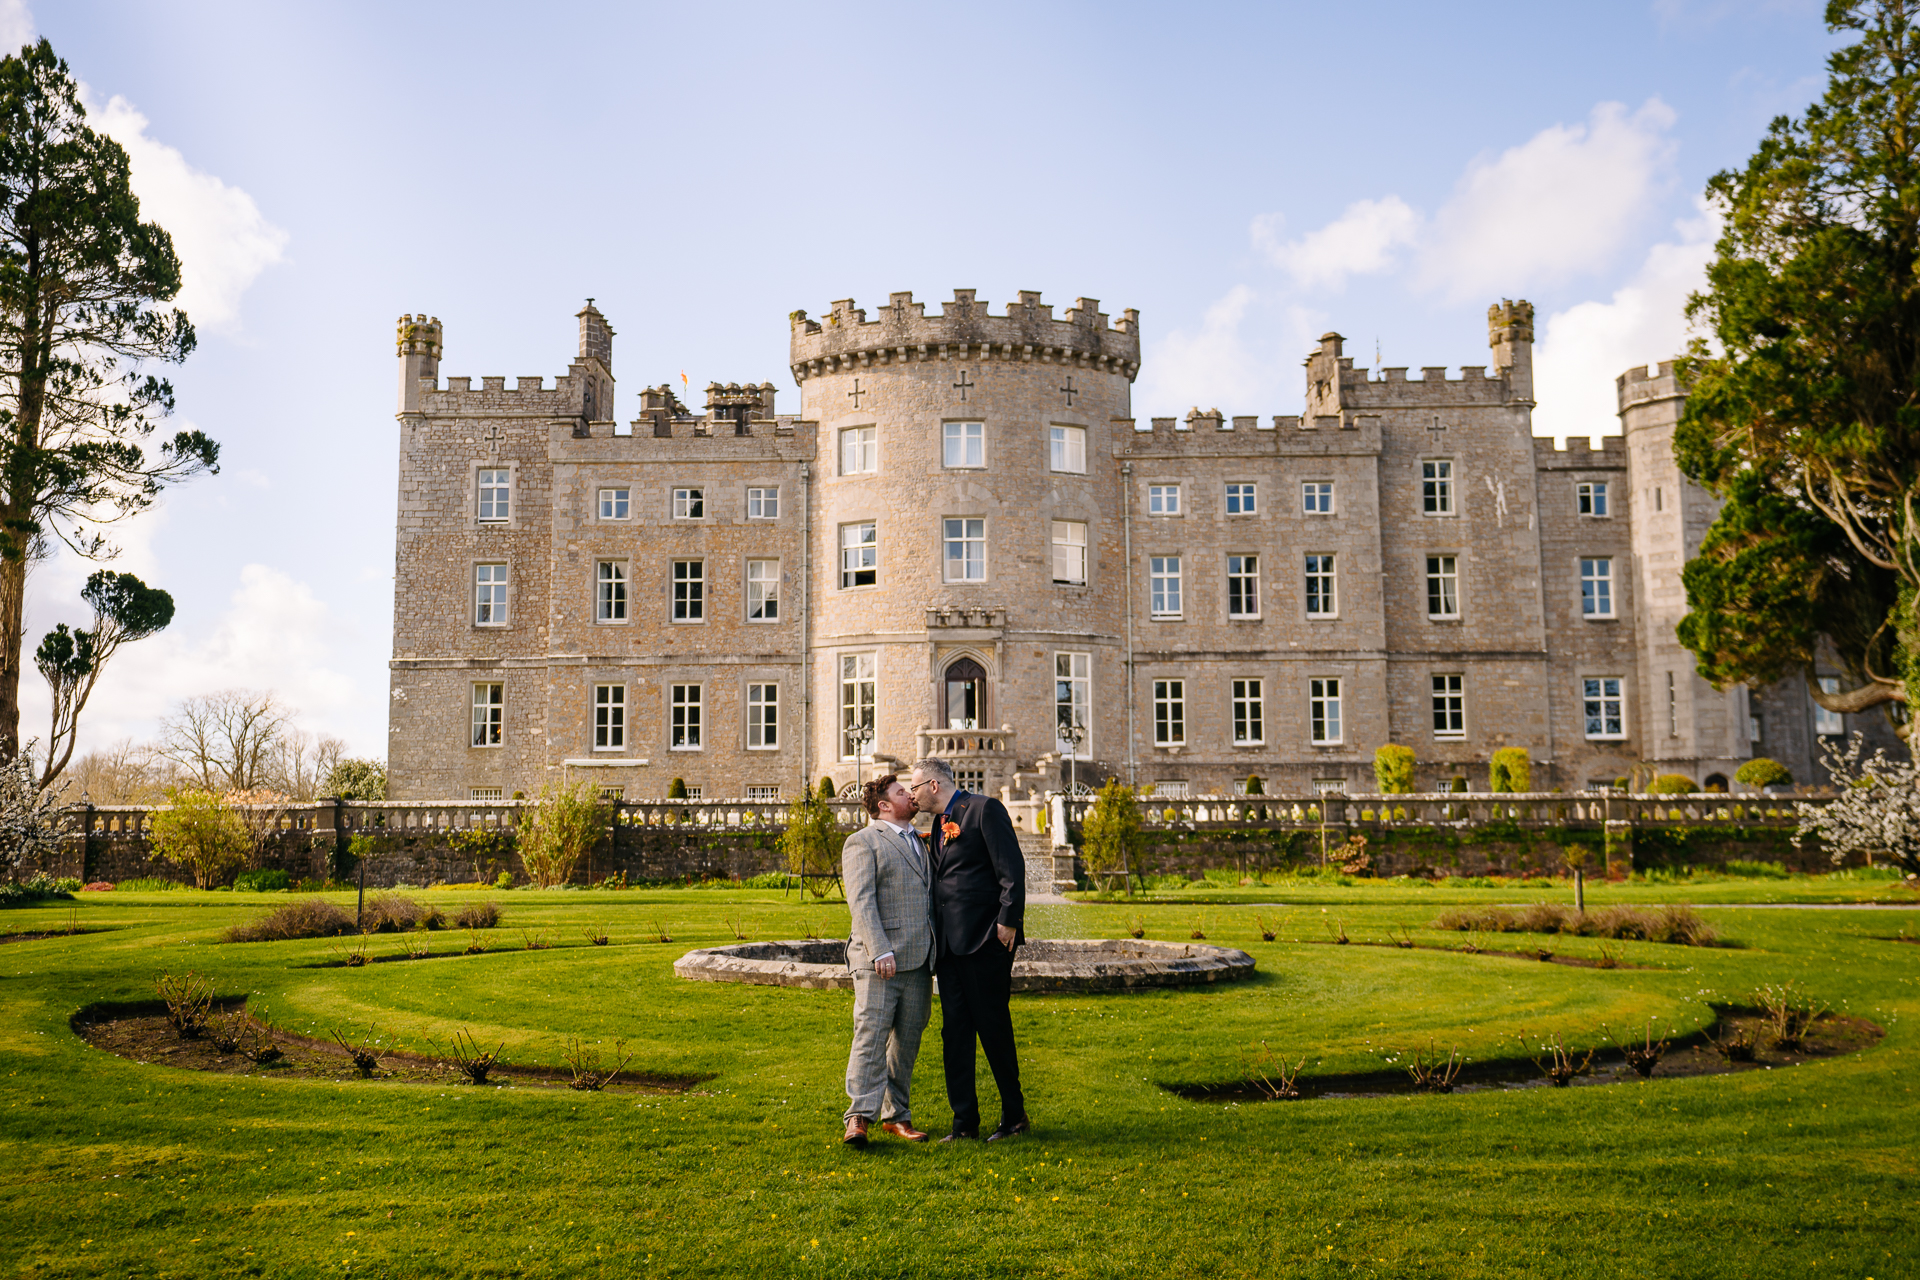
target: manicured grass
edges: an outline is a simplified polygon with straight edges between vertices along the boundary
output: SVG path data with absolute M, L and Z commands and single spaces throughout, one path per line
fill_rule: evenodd
M 1637 969 L 1594 970 L 1437 950 L 1328 945 L 1326 923 L 1338 920 L 1358 943 L 1406 925 L 1421 943 L 1458 943 L 1428 928 L 1436 899 L 1411 890 L 1291 907 L 1275 943 L 1258 941 L 1254 905 L 1035 906 L 1035 936 L 1120 936 L 1128 916 L 1144 916 L 1149 937 L 1184 938 L 1196 927 L 1259 958 L 1260 977 L 1232 987 L 1146 994 L 1015 998 L 1035 1135 L 1011 1143 L 924 1149 L 884 1140 L 862 1155 L 837 1144 L 851 994 L 680 982 L 670 965 L 688 947 L 731 941 L 730 915 L 760 938 L 845 933 L 845 908 L 750 892 L 505 893 L 488 955 L 332 968 L 337 941 L 219 944 L 222 929 L 287 900 L 283 894 L 82 895 L 80 924 L 109 931 L 0 945 L 0 1245 L 18 1275 L 1020 1275 L 1903 1276 L 1916 1274 L 1920 1101 L 1914 1097 L 1920 946 L 1885 940 L 1920 923 L 1912 911 L 1715 910 L 1729 948 L 1610 943 Z M 1188 1102 L 1160 1086 L 1233 1080 L 1259 1042 L 1309 1059 L 1307 1074 L 1379 1068 L 1382 1049 L 1457 1043 L 1474 1058 L 1512 1055 L 1520 1027 L 1596 1044 L 1600 1022 L 1694 1029 L 1712 1020 L 1710 1003 L 1789 979 L 1888 1032 L 1867 1052 L 1793 1069 L 1585 1088 L 1238 1105 Z M 375 1023 L 416 1048 L 465 1027 L 513 1061 L 558 1063 L 565 1036 L 628 1040 L 638 1069 L 709 1077 L 689 1094 L 600 1093 L 207 1075 L 117 1059 L 76 1039 L 67 1020 L 91 1002 L 149 1000 L 157 971 L 192 967 L 302 1032 Z M 937 1131 L 946 1124 L 935 1013 L 916 1081 L 916 1120 Z M 0 914 L 4 932 L 60 928 L 65 904 Z M 1597 940 L 1554 937 L 1558 953 L 1598 954 Z M 521 928 L 545 932 L 552 949 L 524 951 Z M 587 946 L 588 925 L 606 927 L 614 945 Z M 398 953 L 402 939 L 381 935 L 368 950 Z M 458 949 L 467 935 L 450 930 L 433 949 Z M 1479 902 L 1546 896 L 1476 891 Z M 642 941 L 658 920 L 675 942 Z M 432 893 L 444 911 L 466 897 Z
M 1575 892 L 1571 878 L 1553 878 L 1549 884 L 1512 882 L 1502 885 L 1475 886 L 1460 880 L 1374 879 L 1271 875 L 1262 883 L 1241 884 L 1218 874 L 1185 887 L 1160 887 L 1136 894 L 1132 901 L 1143 903 L 1340 903 L 1373 904 L 1429 903 L 1442 905 L 1535 902 L 1573 903 Z M 1585 885 L 1587 907 L 1685 902 L 1696 904 L 1867 903 L 1920 907 L 1920 892 L 1882 873 L 1855 872 L 1776 879 L 1726 877 L 1704 874 L 1688 879 L 1607 881 L 1595 875 Z M 1126 902 L 1125 893 L 1079 892 L 1067 895 L 1082 902 Z

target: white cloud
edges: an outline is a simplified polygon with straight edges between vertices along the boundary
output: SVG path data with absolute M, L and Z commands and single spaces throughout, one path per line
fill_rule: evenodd
M 1283 243 L 1278 239 L 1284 215 L 1268 214 L 1255 218 L 1250 231 L 1255 247 L 1275 265 L 1288 271 L 1300 287 L 1340 289 L 1350 274 L 1372 274 L 1393 266 L 1397 250 L 1415 240 L 1421 228 L 1422 217 L 1399 197 L 1391 195 L 1379 200 L 1360 200 L 1348 206 L 1337 220 L 1296 240 Z
M 1239 284 L 1209 306 L 1197 330 L 1168 332 L 1144 359 L 1141 377 L 1133 396 L 1139 418 L 1184 414 L 1190 407 L 1219 408 L 1229 415 L 1251 411 L 1271 414 L 1277 395 L 1297 392 L 1299 366 L 1313 340 L 1311 335 L 1325 324 L 1325 315 L 1299 306 L 1284 307 L 1277 318 L 1255 315 L 1261 299 L 1251 287 Z M 1248 337 L 1248 328 L 1264 335 L 1257 340 Z
M 1675 147 L 1668 134 L 1677 117 L 1673 110 L 1655 98 L 1630 114 L 1622 103 L 1599 103 L 1585 125 L 1555 125 L 1490 160 L 1475 161 L 1437 215 L 1421 247 L 1419 283 L 1456 300 L 1518 294 L 1608 265 L 1640 224 L 1669 178 Z
M 1614 380 L 1627 369 L 1669 359 L 1680 353 L 1688 336 L 1684 312 L 1687 295 L 1701 287 L 1719 230 L 1718 218 L 1702 203 L 1696 217 L 1675 224 L 1676 238 L 1655 245 L 1631 280 L 1607 301 L 1588 301 L 1549 316 L 1540 329 L 1536 355 L 1534 434 L 1554 436 L 1612 434 L 1619 432 Z
M 176 302 L 202 330 L 238 331 L 240 298 L 264 269 L 282 260 L 289 233 L 267 220 L 248 193 L 192 166 L 178 150 L 147 136 L 148 120 L 124 98 L 116 95 L 100 106 L 82 85 L 82 98 L 96 129 L 115 139 L 129 154 L 133 190 L 140 200 L 143 218 L 160 223 L 172 236 L 182 263 L 183 285 Z
M 15 54 L 21 47 L 34 39 L 34 21 L 28 6 L 23 0 L 0 0 L 0 54 Z
M 158 721 L 184 697 L 231 688 L 271 690 L 297 711 L 302 728 L 348 736 L 364 721 L 364 701 L 354 679 L 339 669 L 345 649 L 353 643 L 352 630 L 306 584 L 266 564 L 244 565 L 227 607 L 209 632 L 193 637 L 178 620 L 166 632 L 124 648 L 105 671 L 81 722 L 81 752 L 123 738 L 150 741 Z M 30 735 L 43 735 L 47 712 L 45 684 L 32 675 L 22 681 L 23 726 Z M 61 601 L 60 616 L 72 622 L 89 622 L 74 582 L 71 606 Z M 76 569 L 81 580 L 93 567 L 75 562 L 55 570 L 62 582 Z M 384 741 L 354 742 L 356 749 L 384 755 Z M 29 625 L 29 646 L 51 625 L 51 620 Z M 167 586 L 142 568 L 115 564 L 141 573 L 151 585 Z M 36 580 L 36 596 L 52 585 Z

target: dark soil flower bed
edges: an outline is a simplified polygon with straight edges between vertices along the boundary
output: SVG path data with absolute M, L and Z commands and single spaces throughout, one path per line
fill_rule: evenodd
M 1865 1050 L 1885 1036 L 1883 1027 L 1850 1015 L 1826 1014 L 1817 1020 L 1797 1051 L 1766 1047 L 1766 1021 L 1756 1010 L 1725 1010 L 1710 1031 L 1675 1041 L 1653 1072 L 1652 1079 L 1705 1076 L 1792 1067 Z M 1297 1079 L 1299 1098 L 1364 1098 L 1422 1093 L 1404 1069 L 1394 1065 L 1377 1071 L 1318 1075 L 1303 1072 Z M 1551 1087 L 1533 1057 L 1520 1056 L 1469 1062 L 1461 1070 L 1451 1089 L 1454 1093 Z M 1234 1103 L 1275 1101 L 1252 1081 L 1236 1080 L 1209 1084 L 1163 1084 L 1159 1087 L 1189 1100 Z M 1594 1053 L 1590 1073 L 1576 1076 L 1569 1087 L 1638 1081 L 1642 1079 L 1616 1049 L 1606 1048 Z M 1723 1039 L 1745 1031 L 1761 1040 L 1753 1061 L 1731 1062 L 1717 1053 L 1708 1038 Z
M 91 1046 L 144 1065 L 158 1065 L 217 1073 L 345 1082 L 362 1079 L 342 1047 L 332 1041 L 276 1030 L 275 1037 L 285 1056 L 269 1065 L 260 1065 L 237 1053 L 222 1054 L 205 1038 L 183 1040 L 168 1021 L 164 1005 L 157 1002 L 89 1005 L 70 1019 L 71 1029 Z M 467 1083 L 455 1064 L 429 1054 L 395 1049 L 381 1051 L 378 1068 L 368 1081 L 441 1085 Z M 609 1091 L 681 1094 L 709 1076 L 666 1076 L 636 1071 L 621 1071 L 604 1086 Z M 520 1065 L 508 1062 L 494 1066 L 489 1073 L 499 1085 L 568 1088 L 570 1077 L 566 1069 L 535 1064 Z M 244 997 L 215 1001 L 220 1012 L 237 1012 L 245 1008 Z

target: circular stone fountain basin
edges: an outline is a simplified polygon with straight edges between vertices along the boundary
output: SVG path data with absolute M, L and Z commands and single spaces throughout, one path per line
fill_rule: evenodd
M 1031 940 L 1020 948 L 1012 971 L 1013 991 L 1105 991 L 1199 985 L 1245 978 L 1253 974 L 1256 961 L 1245 951 L 1202 944 L 1124 939 L 1116 940 Z M 817 989 L 852 989 L 854 979 L 846 966 L 845 941 L 798 940 L 747 943 L 689 951 L 674 964 L 676 975 L 688 980 L 723 981 Z

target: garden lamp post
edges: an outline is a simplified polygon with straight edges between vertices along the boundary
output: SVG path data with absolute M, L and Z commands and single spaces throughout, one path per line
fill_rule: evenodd
M 1068 797 L 1073 797 L 1077 792 L 1077 752 L 1088 736 L 1085 726 L 1071 719 L 1067 719 L 1060 723 L 1057 736 L 1068 744 L 1069 776 Z
M 856 781 L 857 789 L 863 789 L 863 770 L 864 758 L 874 736 L 873 725 L 861 722 L 850 727 L 847 731 L 847 740 L 852 747 L 856 762 Z

